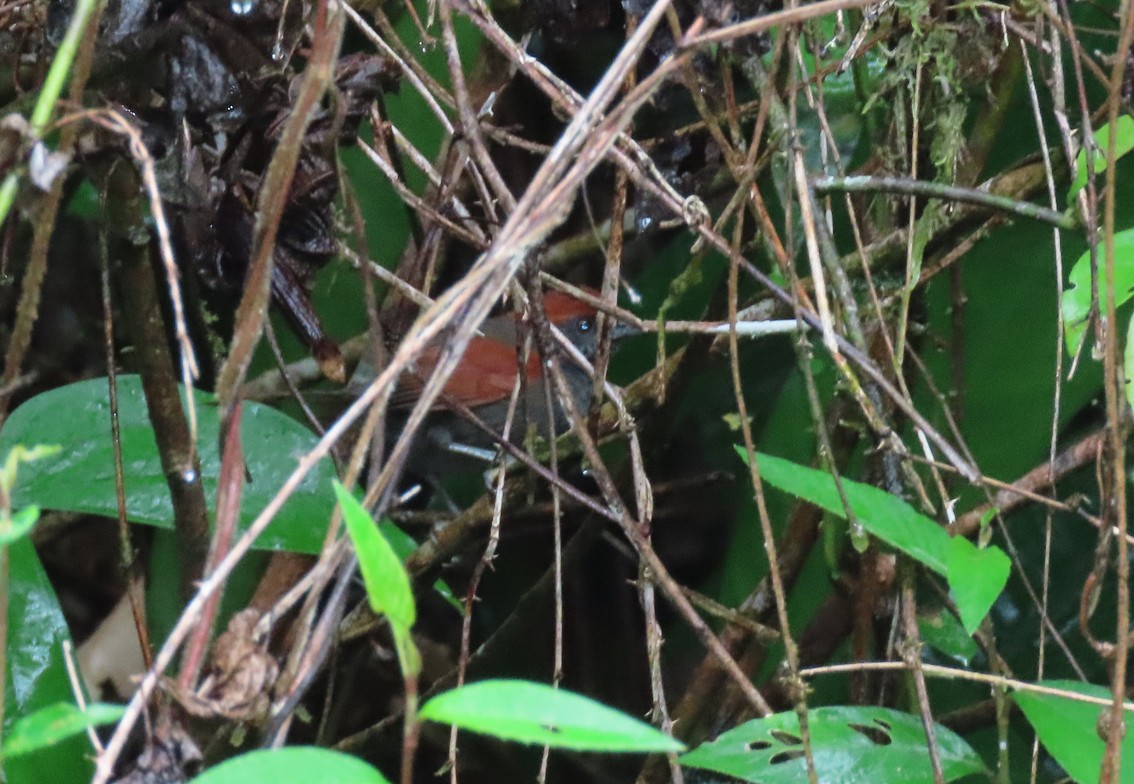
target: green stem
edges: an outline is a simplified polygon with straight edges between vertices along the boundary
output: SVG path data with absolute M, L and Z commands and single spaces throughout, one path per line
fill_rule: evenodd
M 1045 223 L 1066 230 L 1075 230 L 1079 226 L 1075 218 L 1045 207 L 976 189 L 948 185 L 926 181 L 892 177 L 848 176 L 844 177 L 823 177 L 814 181 L 813 186 L 818 193 L 839 192 L 855 193 L 884 192 L 976 204 Z
M 70 24 L 53 60 L 30 118 L 30 136 L 38 141 L 50 120 L 56 103 L 63 89 L 84 33 L 92 15 L 101 0 L 78 0 Z M 18 177 L 15 172 L 10 172 L 0 187 L 0 225 L 4 222 L 13 204 L 18 184 Z

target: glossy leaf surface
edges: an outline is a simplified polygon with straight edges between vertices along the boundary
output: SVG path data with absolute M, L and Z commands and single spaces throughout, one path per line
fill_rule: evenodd
M 5 740 L 17 721 L 49 705 L 73 700 L 62 653 L 63 642 L 71 639 L 54 591 L 30 541 L 25 538 L 14 542 L 9 549 L 9 599 L 7 660 L 8 664 L 4 733 Z M 22 784 L 66 784 L 90 781 L 92 769 L 89 744 L 84 737 L 72 737 L 48 749 L 35 751 L 3 762 L 8 780 Z
M 808 722 L 813 759 L 820 782 L 838 782 L 842 784 L 918 784 L 933 780 L 927 749 L 927 741 L 919 717 L 890 709 L 874 707 L 827 707 L 808 710 Z M 764 784 L 794 784 L 808 780 L 798 718 L 793 711 L 747 722 L 679 758 L 683 765 L 715 771 L 746 781 Z M 982 771 L 985 767 L 976 752 L 956 734 L 939 725 L 934 729 L 946 781 Z
M 439 695 L 428 701 L 419 713 L 421 719 L 451 724 L 460 728 L 518 742 L 579 750 L 615 752 L 669 752 L 683 750 L 682 744 L 646 723 L 580 695 L 538 683 L 510 680 L 490 680 L 467 685 Z
M 22 466 L 13 499 L 17 508 L 34 502 L 53 509 L 116 517 L 113 452 L 110 435 L 110 415 L 106 379 L 91 379 L 37 395 L 15 411 L 0 432 L 0 454 L 18 444 L 52 443 L 63 447 L 60 453 Z M 267 406 L 249 402 L 244 407 L 242 434 L 246 467 L 251 480 L 244 487 L 239 524 L 245 528 L 265 506 L 296 467 L 298 459 L 313 447 L 317 439 L 295 420 Z M 169 492 L 146 407 L 139 376 L 118 376 L 118 394 L 128 518 L 134 522 L 169 528 L 173 519 Z M 334 501 L 329 482 L 335 476 L 332 464 L 325 459 L 313 469 L 258 542 L 257 547 L 315 554 L 321 549 L 329 509 Z M 206 501 L 214 504 L 220 464 L 218 414 L 213 396 L 194 390 L 199 426 L 198 444 Z

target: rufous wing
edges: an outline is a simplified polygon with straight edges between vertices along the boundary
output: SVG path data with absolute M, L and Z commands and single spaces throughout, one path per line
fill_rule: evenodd
M 446 383 L 435 407 L 447 409 L 446 398 L 458 401 L 471 408 L 504 400 L 510 396 L 516 381 L 518 362 L 516 347 L 487 337 L 475 336 L 471 340 L 456 370 Z M 431 345 L 422 351 L 415 364 L 415 368 L 405 374 L 391 399 L 391 407 L 395 409 L 410 408 L 419 397 L 425 381 L 436 367 L 441 351 L 440 345 Z M 527 362 L 527 380 L 530 384 L 540 376 L 540 367 L 538 359 L 534 352 Z

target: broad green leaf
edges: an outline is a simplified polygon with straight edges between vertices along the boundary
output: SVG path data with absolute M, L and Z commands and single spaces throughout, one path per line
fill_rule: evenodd
M 1109 708 L 1062 697 L 1017 690 L 1013 696 L 1045 748 L 1073 779 L 1081 784 L 1092 784 L 1099 781 L 1102 759 L 1106 744 L 1099 736 L 1097 728 L 1100 715 Z M 1075 681 L 1039 681 L 1039 685 L 1103 699 L 1110 701 L 1111 695 L 1107 688 Z M 1128 732 L 1122 742 L 1122 763 L 1119 781 L 1123 784 L 1134 784 L 1134 735 Z M 1128 710 L 1126 721 L 1128 726 L 1134 718 Z
M 973 641 L 970 634 L 952 613 L 944 609 L 940 609 L 930 614 L 918 614 L 918 628 L 921 639 L 937 651 L 955 659 L 967 667 L 979 651 L 977 644 Z
M 994 545 L 980 550 L 966 539 L 959 536 L 950 539 L 947 566 L 947 579 L 964 627 L 969 634 L 974 633 L 1005 586 L 1011 569 L 1011 562 L 1007 555 Z
M 1063 293 L 1061 307 L 1064 323 L 1064 338 L 1069 352 L 1073 354 L 1077 352 L 1086 332 L 1091 303 L 1090 251 L 1086 251 L 1076 262 L 1070 273 L 1067 287 Z M 1126 302 L 1134 292 L 1134 229 L 1128 229 L 1114 234 L 1115 266 L 1114 270 L 1116 307 Z M 1105 270 L 1100 249 L 1099 260 L 1098 300 L 1101 308 L 1106 301 L 1107 291 Z
M 6 494 L 10 496 L 13 488 L 17 485 L 18 468 L 21 463 L 28 463 L 58 454 L 62 448 L 56 445 L 39 445 L 29 448 L 20 443 L 10 449 L 4 463 L 3 469 L 0 473 L 0 486 Z
M 878 488 L 844 478 L 840 480 L 848 504 L 856 519 L 866 531 L 917 560 L 947 578 L 965 626 L 971 633 L 984 617 L 1007 581 L 1010 564 L 1006 555 L 994 545 L 980 550 L 963 538 L 950 537 L 943 528 L 902 500 Z M 760 472 L 765 481 L 841 517 L 846 517 L 846 509 L 830 474 L 769 455 L 757 454 Z M 738 447 L 737 452 L 746 460 L 746 451 Z
M 425 704 L 418 715 L 421 719 L 455 725 L 459 728 L 518 742 L 579 750 L 613 752 L 671 752 L 683 750 L 683 745 L 650 725 L 583 696 L 537 683 L 512 680 L 488 680 L 464 686 L 434 697 Z
M 947 565 L 950 536 L 936 522 L 918 512 L 906 502 L 876 487 L 842 478 L 841 482 L 851 509 L 858 520 L 868 532 L 917 560 L 943 576 L 947 575 Z M 842 518 L 847 515 L 831 474 L 759 452 L 757 458 L 761 476 L 767 483 L 818 506 Z M 746 459 L 744 450 L 738 448 L 738 453 Z
M 99 703 L 89 705 L 83 710 L 69 702 L 60 702 L 45 707 L 17 720 L 5 736 L 1 754 L 7 759 L 56 745 L 60 741 L 79 734 L 91 727 L 117 722 L 125 710 L 121 706 Z
M 191 784 L 310 784 L 314 782 L 333 782 L 337 784 L 389 784 L 388 779 L 367 763 L 343 753 L 322 748 L 297 746 L 278 749 L 252 751 L 226 761 L 206 771 L 192 780 Z
M 69 640 L 69 633 L 55 594 L 30 540 L 25 538 L 13 542 L 9 549 L 9 602 L 7 649 L 8 664 L 4 732 L 5 739 L 16 721 L 52 704 L 73 701 L 62 652 L 63 641 Z M 92 779 L 91 749 L 85 738 L 75 737 L 63 741 L 52 748 L 34 752 L 4 761 L 3 765 L 8 781 L 23 784 L 84 784 Z
M 112 516 L 117 515 L 106 379 L 94 379 L 62 387 L 34 397 L 12 413 L 0 433 L 0 453 L 18 444 L 49 442 L 63 445 L 62 453 L 22 466 L 12 502 L 18 507 L 34 503 L 61 510 Z M 268 406 L 246 402 L 242 423 L 245 464 L 251 480 L 244 485 L 239 525 L 245 528 L 271 499 L 302 456 L 313 447 L 317 439 L 299 423 Z M 138 376 L 118 377 L 119 412 L 127 499 L 127 516 L 130 521 L 169 528 L 173 517 L 169 494 Z M 316 554 L 321 549 L 327 518 L 333 497 L 329 489 L 335 470 L 326 459 L 312 470 L 257 543 L 257 547 Z M 218 413 L 213 395 L 194 390 L 199 426 L 198 442 L 206 501 L 214 503 L 220 463 Z
M 1116 160 L 1134 149 L 1134 119 L 1124 114 L 1118 118 L 1116 126 L 1115 151 Z M 1090 152 L 1093 158 L 1093 173 L 1097 175 L 1105 171 L 1108 167 L 1107 153 L 1110 140 L 1111 127 L 1108 123 L 1094 133 L 1095 146 Z M 1083 145 L 1076 159 L 1073 179 L 1068 192 L 1069 200 L 1087 184 L 1088 173 L 1086 163 L 1088 152 L 1087 145 Z
M 813 758 L 819 781 L 843 784 L 921 784 L 932 779 L 927 742 L 920 717 L 890 709 L 875 707 L 826 707 L 808 710 L 808 723 Z M 713 771 L 759 784 L 794 784 L 807 780 L 806 763 L 797 714 L 788 711 L 748 722 L 678 758 L 682 765 Z M 935 734 L 945 780 L 949 781 L 985 770 L 982 760 L 962 738 L 937 724 Z
M 411 629 L 416 619 L 416 610 L 410 580 L 401 560 L 395 553 L 363 506 L 335 479 L 332 486 L 341 507 L 348 532 L 356 550 L 370 605 L 374 612 L 388 618 L 391 624 L 406 630 Z

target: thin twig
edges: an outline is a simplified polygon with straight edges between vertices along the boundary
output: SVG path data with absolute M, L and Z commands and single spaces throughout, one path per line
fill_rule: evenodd
M 1078 220 L 1072 216 L 1047 207 L 990 193 L 984 190 L 954 186 L 942 183 L 907 178 L 858 175 L 841 177 L 824 177 L 814 180 L 812 186 L 820 193 L 840 192 L 853 193 L 892 193 L 973 204 L 1046 223 L 1060 229 L 1073 230 L 1079 228 Z

